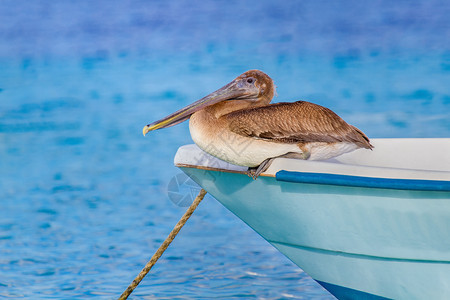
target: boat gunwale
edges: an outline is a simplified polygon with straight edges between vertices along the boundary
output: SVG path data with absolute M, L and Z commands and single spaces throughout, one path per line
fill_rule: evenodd
M 329 185 L 352 187 L 385 189 L 436 192 L 450 192 L 450 181 L 435 180 L 415 179 L 385 178 L 366 176 L 361 176 L 323 173 L 280 170 L 275 174 L 261 174 L 262 177 L 270 177 L 282 182 Z M 243 171 L 233 170 L 211 167 L 187 164 L 178 163 L 174 166 L 181 168 L 191 168 L 203 170 L 247 175 L 247 173 Z
M 228 173 L 234 173 L 247 175 L 247 173 L 243 171 L 233 170 L 219 168 L 203 166 L 199 165 L 185 164 L 180 163 L 176 163 L 175 166 L 181 168 L 185 167 L 186 168 L 200 169 L 201 170 L 214 171 Z M 269 174 L 263 173 L 259 176 L 266 177 L 270 177 L 274 178 L 277 176 L 274 174 Z

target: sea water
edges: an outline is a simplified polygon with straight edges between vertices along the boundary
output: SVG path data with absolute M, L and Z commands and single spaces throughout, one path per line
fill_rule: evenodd
M 0 296 L 16 298 L 116 298 L 139 272 L 184 212 L 188 203 L 198 190 L 172 164 L 178 146 L 191 143 L 187 123 L 142 136 L 142 127 L 212 92 L 248 69 L 261 69 L 273 78 L 277 86 L 275 102 L 305 100 L 329 107 L 371 137 L 450 137 L 450 3 L 443 1 L 348 1 L 336 3 L 325 1 L 229 1 L 224 2 L 184 1 L 7 1 L 0 3 Z M 179 299 L 191 298 L 332 299 L 329 294 L 297 267 L 208 195 L 172 245 L 132 295 L 136 298 Z M 417 159 L 428 154 L 420 151 Z

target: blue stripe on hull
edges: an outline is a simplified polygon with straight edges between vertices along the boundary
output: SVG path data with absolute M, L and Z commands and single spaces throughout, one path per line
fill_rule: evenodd
M 320 173 L 294 172 L 289 171 L 280 171 L 276 173 L 276 180 L 281 181 L 303 183 L 324 184 L 344 186 L 364 187 L 371 188 L 397 189 L 404 190 L 435 191 L 450 191 L 450 181 L 425 180 L 407 179 L 378 178 L 344 175 Z
M 336 285 L 324 282 L 318 281 L 316 280 L 317 282 L 337 298 L 340 300 L 356 300 L 354 299 L 361 300 L 381 300 L 390 299 L 388 298 L 387 298 L 371 294 L 356 290 Z

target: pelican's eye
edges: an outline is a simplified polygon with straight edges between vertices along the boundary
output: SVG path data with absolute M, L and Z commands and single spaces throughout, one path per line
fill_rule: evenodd
M 251 84 L 254 83 L 255 79 L 251 77 L 247 79 L 247 83 Z

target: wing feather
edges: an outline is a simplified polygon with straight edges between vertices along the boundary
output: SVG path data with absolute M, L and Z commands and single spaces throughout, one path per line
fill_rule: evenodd
M 360 147 L 370 149 L 373 147 L 365 134 L 354 126 L 348 124 L 330 109 L 309 102 L 301 101 L 290 103 L 278 103 L 265 106 L 235 111 L 221 117 L 226 118 L 230 130 L 240 135 L 268 140 L 275 142 L 290 143 L 327 142 L 325 143 L 345 142 L 354 143 Z

